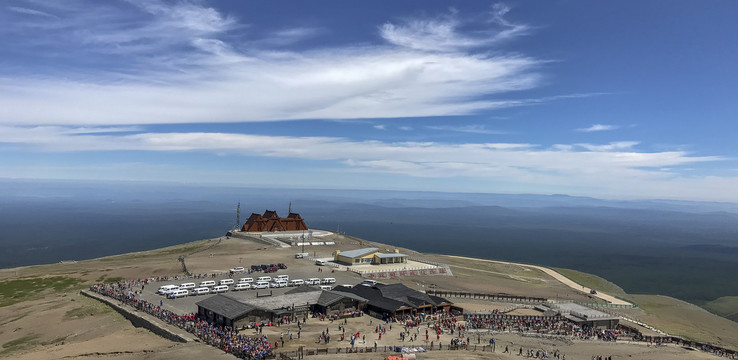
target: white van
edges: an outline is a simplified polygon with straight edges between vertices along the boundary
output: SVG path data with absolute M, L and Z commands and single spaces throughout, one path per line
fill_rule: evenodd
M 332 290 L 332 287 L 329 285 L 321 285 L 320 288 L 322 290 Z
M 304 282 L 307 284 L 310 285 L 318 285 L 321 283 L 321 279 L 319 278 L 310 278 Z
M 166 293 L 170 292 L 173 290 L 178 290 L 179 288 L 179 286 L 175 285 L 162 285 L 157 291 L 157 293 L 164 295 L 166 295 Z
M 289 283 L 290 286 L 299 286 L 304 284 L 305 283 L 304 280 L 300 279 L 292 279 L 294 280 L 290 280 Z
M 244 267 L 235 267 L 231 269 L 230 268 L 230 272 L 234 273 L 238 273 L 246 271 Z
M 245 278 L 240 278 L 238 282 L 241 283 L 252 283 L 254 282 L 253 278 L 249 277 Z
M 207 281 L 202 281 L 199 285 L 199 287 L 208 287 L 213 286 L 215 285 L 215 281 L 209 280 L 205 280 Z
M 287 282 L 287 281 L 276 279 L 270 285 L 271 288 L 279 288 L 286 287 L 288 283 Z
M 218 285 L 220 286 L 216 286 L 212 289 L 212 293 L 220 293 L 227 292 L 229 289 L 230 288 L 226 285 Z
M 289 275 L 283 274 L 284 275 L 279 275 L 274 279 L 278 280 L 289 281 Z
M 207 287 L 201 287 L 193 289 L 191 295 L 201 295 L 210 293 L 210 289 Z
M 326 264 L 326 262 L 322 260 L 316 260 L 315 263 L 316 265 L 321 266 L 325 266 Z
M 186 290 L 175 290 L 167 295 L 167 297 L 173 299 L 186 296 L 190 293 Z
M 219 281 L 219 285 L 230 285 L 234 284 L 234 280 L 232 279 L 223 279 Z
M 269 276 L 262 276 L 257 278 L 257 282 L 269 282 L 273 279 Z
M 184 283 L 179 286 L 180 289 L 191 289 L 195 288 L 196 284 L 194 283 Z
M 251 287 L 252 286 L 248 283 L 239 283 L 234 286 L 233 291 L 246 290 L 250 289 Z
M 265 289 L 269 287 L 269 283 L 264 281 L 257 281 L 252 287 L 252 288 L 257 289 Z
M 364 280 L 358 285 L 361 285 L 371 287 L 375 286 L 378 283 L 374 280 Z
M 323 278 L 321 283 L 325 285 L 329 284 L 333 284 L 336 283 L 336 279 L 334 278 Z

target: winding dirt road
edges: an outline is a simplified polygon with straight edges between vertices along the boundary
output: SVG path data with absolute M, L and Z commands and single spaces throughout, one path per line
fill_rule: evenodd
M 587 294 L 590 294 L 591 289 L 579 284 L 557 272 L 552 269 L 546 267 L 534 265 L 510 262 L 475 258 L 451 255 L 447 255 L 448 257 L 486 262 L 521 266 L 540 270 L 573 289 L 580 291 Z M 632 305 L 631 303 L 607 294 L 598 291 L 597 293 L 592 295 L 612 304 L 619 305 Z

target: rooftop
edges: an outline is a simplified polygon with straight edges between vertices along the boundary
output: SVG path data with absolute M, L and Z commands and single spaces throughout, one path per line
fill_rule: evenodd
M 238 300 L 222 294 L 218 294 L 210 297 L 196 303 L 197 305 L 222 315 L 227 318 L 234 319 L 257 308 L 258 307 L 251 304 L 246 304 Z
M 563 314 L 569 314 L 585 320 L 594 319 L 613 319 L 618 317 L 613 315 L 584 306 L 574 303 L 560 303 L 558 304 L 552 304 L 552 307 L 559 310 Z
M 344 257 L 353 258 L 363 256 L 368 254 L 374 252 L 378 251 L 379 249 L 375 247 L 370 247 L 372 248 L 365 248 L 340 252 L 339 255 Z
M 383 253 L 374 255 L 380 258 L 387 258 L 404 257 L 408 257 L 408 255 L 399 253 Z

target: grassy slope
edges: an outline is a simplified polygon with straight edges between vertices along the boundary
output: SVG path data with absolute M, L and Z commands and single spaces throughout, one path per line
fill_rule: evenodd
M 607 293 L 607 294 L 620 297 L 625 294 L 625 291 L 617 285 L 605 279 L 598 276 L 574 270 L 561 268 L 552 268 L 556 271 L 570 279 L 586 287 Z
M 635 301 L 646 314 L 638 317 L 643 321 L 672 335 L 678 335 L 690 339 L 723 345 L 733 349 L 738 349 L 738 323 L 711 313 L 693 304 L 666 296 L 654 295 L 626 295 L 625 298 Z
M 726 296 L 714 300 L 709 302 L 702 305 L 702 307 L 713 313 L 724 317 L 732 320 L 738 323 L 738 296 Z

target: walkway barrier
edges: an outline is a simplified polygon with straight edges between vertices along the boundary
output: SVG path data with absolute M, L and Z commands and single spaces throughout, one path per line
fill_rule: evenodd
M 522 296 L 499 293 L 494 294 L 492 293 L 477 293 L 457 291 L 437 290 L 426 290 L 427 294 L 446 298 L 451 297 L 484 300 L 507 302 L 541 303 L 547 302 L 549 300 L 545 298 L 536 297 Z

